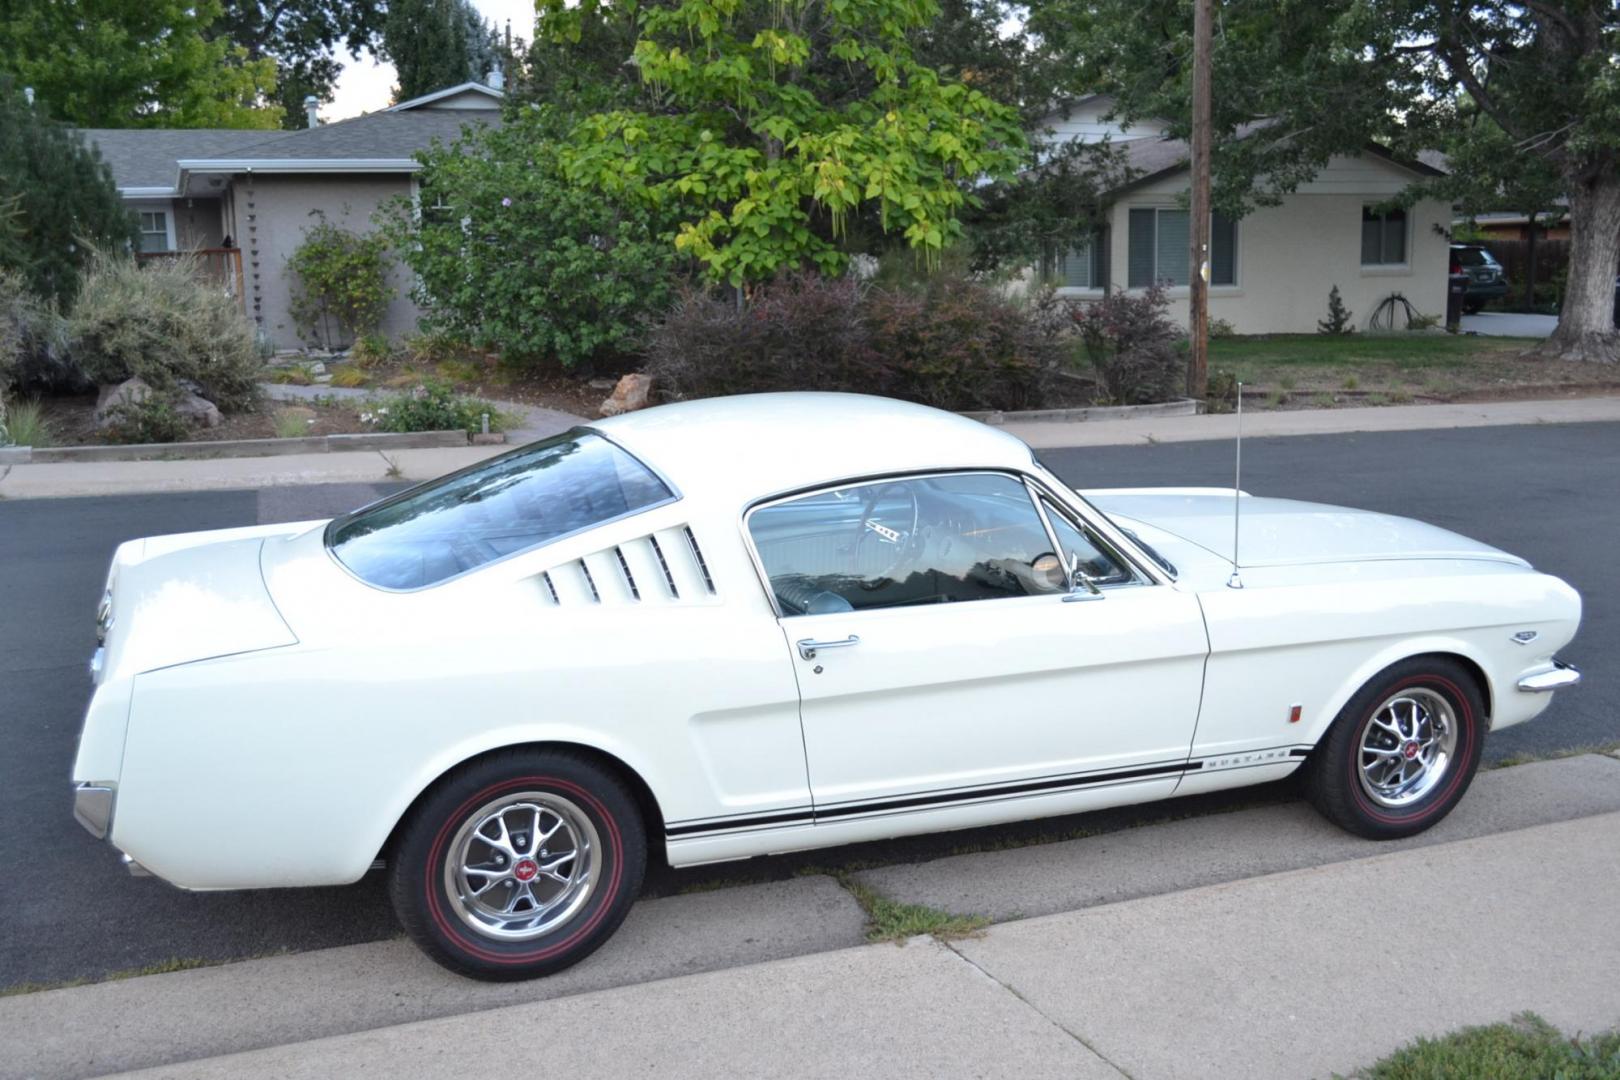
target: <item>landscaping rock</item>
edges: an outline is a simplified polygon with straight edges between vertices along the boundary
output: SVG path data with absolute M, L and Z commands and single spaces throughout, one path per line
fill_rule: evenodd
M 112 412 L 122 406 L 138 404 L 153 395 L 153 389 L 142 379 L 135 377 L 121 383 L 100 388 L 94 416 L 98 429 L 106 429 L 116 423 Z
M 650 403 L 650 395 L 653 385 L 653 376 L 641 373 L 633 373 L 624 376 L 618 382 L 611 396 L 603 402 L 600 408 L 600 414 L 605 417 L 646 408 Z
M 196 393 L 186 392 L 173 406 L 176 413 L 191 424 L 211 428 L 219 426 L 223 421 L 221 412 L 216 405 Z
M 313 361 L 306 365 L 307 372 L 312 376 L 319 376 L 327 373 L 327 369 L 325 363 L 320 361 Z

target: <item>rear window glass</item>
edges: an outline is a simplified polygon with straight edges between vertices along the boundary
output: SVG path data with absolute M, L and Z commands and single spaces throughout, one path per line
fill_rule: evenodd
M 669 501 L 675 496 L 646 466 L 604 437 L 578 429 L 519 449 L 432 482 L 337 521 L 327 528 L 327 545 L 339 560 L 366 583 L 389 589 L 415 589 L 433 585 L 486 564 L 563 536 Z
M 1482 249 L 1474 248 L 1462 248 L 1454 250 L 1460 264 L 1469 267 L 1478 267 L 1492 264 L 1493 260 Z

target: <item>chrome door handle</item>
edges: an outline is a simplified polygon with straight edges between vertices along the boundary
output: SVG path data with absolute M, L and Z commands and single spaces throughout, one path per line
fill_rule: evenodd
M 821 641 L 810 639 L 803 639 L 796 642 L 800 656 L 806 660 L 811 660 L 816 657 L 818 650 L 825 649 L 848 647 L 859 644 L 860 640 L 857 635 L 851 635 L 844 639 Z

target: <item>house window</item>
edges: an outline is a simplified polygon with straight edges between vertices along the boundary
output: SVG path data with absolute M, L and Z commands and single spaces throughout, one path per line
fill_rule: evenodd
M 1099 290 L 1107 287 L 1107 260 L 1108 244 L 1106 231 L 1099 231 L 1086 243 L 1057 256 L 1053 261 L 1052 273 L 1059 288 Z
M 1129 211 L 1128 266 L 1128 285 L 1134 289 L 1158 283 L 1185 287 L 1189 282 L 1189 213 L 1183 210 L 1154 208 L 1134 208 Z M 1236 221 L 1222 214 L 1214 213 L 1211 217 L 1210 242 L 1210 284 L 1217 286 L 1236 285 Z
M 1375 212 L 1372 207 L 1363 207 L 1361 242 L 1361 264 L 1367 266 L 1404 265 L 1407 261 L 1406 245 L 1407 241 L 1407 212 L 1403 209 L 1395 209 L 1382 213 Z
M 140 211 L 139 235 L 140 249 L 143 253 L 166 252 L 170 250 L 167 213 L 163 211 Z

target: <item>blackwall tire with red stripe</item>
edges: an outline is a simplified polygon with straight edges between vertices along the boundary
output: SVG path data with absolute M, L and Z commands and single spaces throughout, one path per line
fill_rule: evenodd
M 646 862 L 646 832 L 635 800 L 619 777 L 586 756 L 569 752 L 524 749 L 481 758 L 443 778 L 414 807 L 389 856 L 389 889 L 398 918 L 412 939 L 434 960 L 459 974 L 496 982 L 550 975 L 584 959 L 614 934 L 640 890 Z
M 1397 839 L 1424 831 L 1443 819 L 1461 800 L 1478 769 L 1487 725 L 1486 705 L 1474 674 L 1457 660 L 1442 656 L 1421 656 L 1399 662 L 1379 673 L 1351 698 L 1312 753 L 1303 778 L 1307 797 L 1325 817 L 1352 833 L 1372 839 Z M 1428 776 L 1419 770 L 1430 753 L 1443 767 Z

